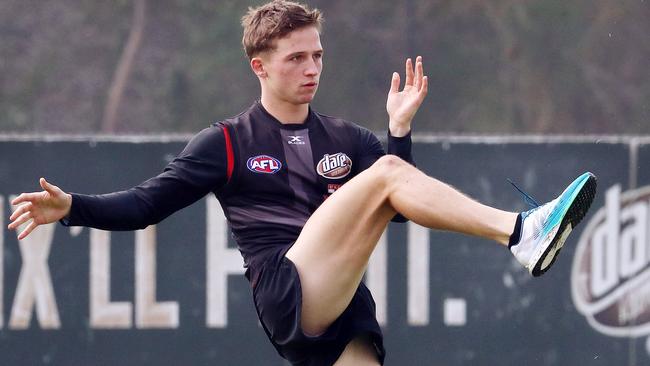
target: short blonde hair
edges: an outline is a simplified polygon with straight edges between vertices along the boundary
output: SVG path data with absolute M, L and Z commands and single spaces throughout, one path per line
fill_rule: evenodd
M 262 52 L 274 49 L 274 41 L 287 35 L 294 30 L 310 26 L 315 26 L 320 33 L 321 30 L 323 18 L 319 9 L 311 9 L 305 5 L 295 2 L 283 0 L 273 0 L 273 1 L 255 8 L 249 8 L 248 12 L 242 18 L 241 23 L 244 29 L 242 42 L 246 55 L 251 59 Z

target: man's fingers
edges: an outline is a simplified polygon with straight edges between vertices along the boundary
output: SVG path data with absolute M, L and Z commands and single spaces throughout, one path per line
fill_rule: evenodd
M 422 87 L 423 69 L 422 57 L 418 56 L 416 59 L 415 72 L 415 84 L 416 90 L 420 91 L 421 87 Z
M 45 178 L 40 178 L 39 182 L 42 188 L 53 196 L 58 194 L 58 187 L 55 186 L 46 181 Z
M 11 201 L 11 205 L 17 205 L 25 201 L 24 196 L 27 194 L 25 193 L 21 193 L 20 195 L 15 198 Z
M 429 77 L 425 76 L 422 79 L 422 85 L 421 89 L 417 92 L 416 97 L 418 109 L 426 96 L 428 91 L 428 78 Z
M 413 86 L 414 78 L 414 72 L 413 68 L 412 61 L 409 57 L 406 61 L 406 67 L 405 65 L 406 70 L 406 74 L 405 87 L 409 86 Z
M 419 92 L 422 98 L 424 98 L 428 92 L 428 77 L 426 76 L 424 76 L 422 80 L 422 87 Z
M 9 219 L 12 221 L 19 216 L 26 212 L 30 210 L 32 203 L 31 205 L 30 201 L 19 206 L 13 213 L 10 217 Z
M 12 200 L 11 204 L 15 206 L 21 203 L 34 201 L 35 200 L 39 198 L 41 194 L 40 192 L 34 192 L 32 193 L 23 193 L 21 194 L 13 200 Z
M 18 237 L 18 240 L 22 240 L 23 239 L 33 231 L 38 225 L 33 220 L 26 228 L 26 229 L 21 232 Z
M 8 227 L 10 229 L 14 229 L 18 227 L 26 222 L 32 218 L 31 216 L 31 212 L 25 212 L 20 216 L 16 219 L 11 222 Z
M 399 90 L 400 81 L 400 77 L 398 73 L 396 72 L 394 72 L 392 76 L 391 85 L 389 93 L 397 93 Z

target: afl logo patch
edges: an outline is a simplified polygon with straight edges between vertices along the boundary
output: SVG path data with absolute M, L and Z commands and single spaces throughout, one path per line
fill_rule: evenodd
M 248 159 L 247 164 L 248 169 L 253 172 L 258 173 L 273 174 L 279 171 L 282 167 L 281 162 L 277 159 L 267 155 L 259 155 Z
M 317 165 L 316 169 L 318 174 L 325 178 L 332 179 L 340 179 L 346 176 L 351 172 L 352 166 L 352 162 L 350 158 L 344 153 L 338 153 L 330 155 L 326 153 Z

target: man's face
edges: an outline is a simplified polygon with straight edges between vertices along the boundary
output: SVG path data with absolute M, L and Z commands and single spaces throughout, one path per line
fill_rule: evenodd
M 268 96 L 279 102 L 285 102 L 296 105 L 310 103 L 314 97 L 317 90 L 322 67 L 322 58 L 323 52 L 319 33 L 316 27 L 306 27 L 291 32 L 286 36 L 275 41 L 276 49 L 260 54 L 264 71 L 264 77 L 262 77 L 263 91 Z

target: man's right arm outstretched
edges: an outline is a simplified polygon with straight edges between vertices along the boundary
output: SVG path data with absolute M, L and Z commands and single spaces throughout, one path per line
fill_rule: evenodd
M 16 229 L 21 225 L 30 222 L 17 237 L 21 240 L 32 232 L 37 226 L 61 220 L 64 225 L 75 226 L 85 226 L 108 230 L 137 230 L 159 222 L 174 212 L 183 208 L 200 199 L 211 191 L 217 190 L 227 182 L 227 164 L 223 129 L 219 127 L 211 127 L 202 131 L 191 140 L 180 155 L 171 162 L 161 174 L 125 191 L 99 195 L 68 194 L 41 178 L 40 183 L 44 191 L 22 194 L 12 201 L 12 205 L 20 205 L 10 217 L 9 229 Z

